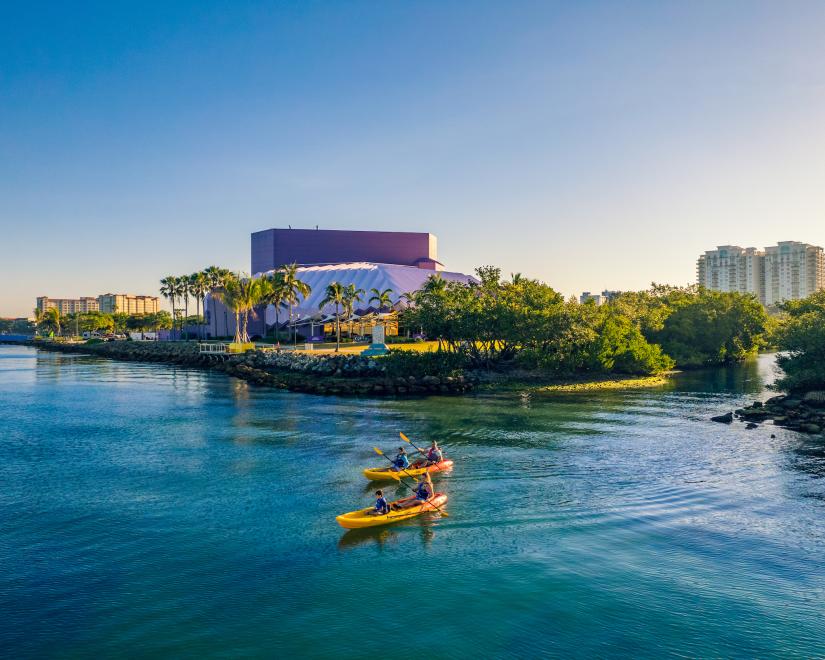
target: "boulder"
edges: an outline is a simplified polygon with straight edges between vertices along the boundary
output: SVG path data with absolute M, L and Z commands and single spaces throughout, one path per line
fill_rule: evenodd
M 729 412 L 724 414 L 711 417 L 711 421 L 729 424 L 733 422 L 733 412 Z
M 820 408 L 825 408 L 825 391 L 811 391 L 806 393 L 803 397 L 803 402 L 808 405 L 813 407 Z

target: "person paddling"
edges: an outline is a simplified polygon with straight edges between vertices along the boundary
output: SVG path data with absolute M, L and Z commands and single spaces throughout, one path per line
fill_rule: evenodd
M 431 445 L 426 454 L 426 465 L 433 465 L 439 463 L 443 460 L 443 453 L 439 447 L 437 441 L 433 441 Z
M 410 467 L 410 462 L 405 450 L 404 447 L 399 447 L 397 456 L 393 461 L 393 468 L 395 471 L 399 471 L 407 469 Z
M 434 490 L 430 474 L 425 472 L 420 477 L 413 491 L 413 496 L 397 501 L 392 507 L 396 509 L 402 509 L 420 505 L 426 502 L 433 496 Z
M 375 492 L 376 500 L 375 504 L 374 509 L 369 512 L 369 515 L 384 515 L 390 512 L 390 506 L 384 496 L 383 491 L 379 489 Z

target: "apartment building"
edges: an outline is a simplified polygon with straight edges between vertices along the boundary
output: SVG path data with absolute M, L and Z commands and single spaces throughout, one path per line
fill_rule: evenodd
M 621 291 L 613 290 L 603 290 L 600 294 L 592 293 L 588 291 L 583 292 L 580 296 L 579 299 L 580 304 L 584 304 L 592 300 L 597 305 L 601 305 L 612 301 L 622 293 Z
M 101 312 L 110 313 L 118 312 L 132 315 L 153 314 L 159 312 L 159 298 L 151 296 L 106 293 L 97 297 Z
M 822 247 L 793 241 L 785 241 L 766 249 L 764 260 L 764 303 L 769 306 L 777 304 L 785 300 L 794 300 L 804 298 L 817 291 L 825 288 L 825 254 Z
M 76 299 L 51 298 L 46 296 L 36 298 L 36 308 L 42 312 L 50 308 L 56 308 L 60 314 L 62 316 L 74 313 L 83 313 L 95 311 L 99 311 L 99 306 L 98 299 L 94 297 L 83 297 Z
M 130 314 L 151 314 L 159 312 L 159 298 L 151 296 L 137 296 L 126 294 L 113 294 L 109 293 L 94 297 L 82 297 L 74 299 L 51 298 L 47 296 L 37 297 L 36 302 L 36 308 L 43 312 L 50 308 L 56 308 L 62 316 L 75 313 L 84 313 L 98 311 L 106 313 L 112 313 L 116 312 Z
M 825 288 L 825 257 L 821 247 L 787 240 L 762 251 L 756 249 L 730 245 L 718 246 L 716 250 L 707 251 L 697 260 L 697 282 L 706 288 L 717 291 L 747 293 L 755 295 L 766 306 L 776 305 L 785 300 L 803 298 L 818 290 Z

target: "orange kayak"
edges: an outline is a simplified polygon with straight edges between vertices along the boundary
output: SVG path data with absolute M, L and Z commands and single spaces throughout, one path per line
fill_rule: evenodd
M 444 460 L 425 468 L 421 467 L 417 468 L 413 467 L 407 468 L 405 470 L 397 471 L 392 467 L 380 468 L 368 468 L 363 471 L 365 477 L 372 481 L 377 481 L 398 480 L 405 477 L 416 477 L 426 472 L 433 473 L 448 470 L 453 467 L 453 460 Z

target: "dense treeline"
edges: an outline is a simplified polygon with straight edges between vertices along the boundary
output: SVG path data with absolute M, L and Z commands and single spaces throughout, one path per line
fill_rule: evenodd
M 820 291 L 803 300 L 786 302 L 782 307 L 786 316 L 776 330 L 776 345 L 785 352 L 776 359 L 786 374 L 776 383 L 779 388 L 791 391 L 825 390 L 825 291 Z
M 696 286 L 681 288 L 655 285 L 648 291 L 622 294 L 606 305 L 568 301 L 546 284 L 517 275 L 503 281 L 499 268 L 485 267 L 477 270 L 478 283 L 447 282 L 434 276 L 414 295 L 413 304 L 403 314 L 403 323 L 439 340 L 444 349 L 462 355 L 470 366 L 486 368 L 517 366 L 542 369 L 561 375 L 596 373 L 656 374 L 676 366 L 686 367 L 719 364 L 740 360 L 763 345 L 768 321 L 767 313 L 754 297 L 740 294 L 712 292 Z
M 51 335 L 70 335 L 88 333 L 119 333 L 153 331 L 172 328 L 172 316 L 165 311 L 149 314 L 106 313 L 97 311 L 61 315 L 56 308 L 50 308 L 42 312 L 36 309 L 34 326 L 39 333 Z

